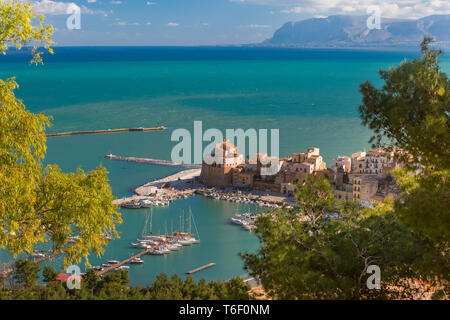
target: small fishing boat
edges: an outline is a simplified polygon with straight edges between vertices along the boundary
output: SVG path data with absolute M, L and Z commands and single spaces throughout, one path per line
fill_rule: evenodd
M 112 265 L 117 264 L 121 263 L 119 262 L 121 261 L 114 260 L 110 260 L 108 261 L 107 262 L 107 263 Z

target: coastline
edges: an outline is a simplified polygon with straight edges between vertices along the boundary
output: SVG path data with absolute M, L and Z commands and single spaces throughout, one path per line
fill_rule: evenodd
M 294 198 L 273 192 L 253 190 L 247 191 L 242 191 L 229 188 L 220 189 L 212 187 L 207 187 L 197 181 L 201 173 L 201 169 L 190 169 L 183 170 L 172 175 L 153 181 L 147 183 L 141 186 L 132 189 L 135 195 L 128 197 L 114 200 L 114 204 L 120 206 L 134 201 L 138 201 L 146 199 L 151 196 L 156 187 L 156 195 L 163 196 L 173 199 L 179 199 L 179 196 L 193 196 L 194 194 L 219 200 L 237 202 L 258 205 L 264 207 L 283 207 L 281 206 L 291 207 L 296 206 Z

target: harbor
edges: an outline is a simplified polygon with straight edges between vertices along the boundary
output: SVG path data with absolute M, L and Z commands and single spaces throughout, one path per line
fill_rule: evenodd
M 178 199 L 184 199 L 195 194 L 213 199 L 259 206 L 269 208 L 278 208 L 282 207 L 291 208 L 296 205 L 294 198 L 268 191 L 265 192 L 256 190 L 240 190 L 232 188 L 223 188 L 207 187 L 199 182 L 199 178 L 201 173 L 201 169 L 195 168 L 181 171 L 163 178 L 152 181 L 138 187 L 132 189 L 134 196 L 114 200 L 115 204 L 122 207 L 132 209 L 137 209 L 144 208 L 148 206 L 170 205 L 171 202 Z M 127 157 L 125 161 L 150 164 L 165 165 L 165 161 L 161 163 L 153 161 L 162 161 L 131 157 Z M 115 159 L 116 156 L 109 155 L 104 158 L 111 159 Z

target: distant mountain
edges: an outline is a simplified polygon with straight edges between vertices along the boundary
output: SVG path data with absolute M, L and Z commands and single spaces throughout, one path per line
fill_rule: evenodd
M 324 47 L 377 46 L 417 46 L 426 34 L 434 37 L 438 45 L 446 47 L 450 47 L 450 15 L 434 15 L 415 20 L 405 20 L 381 18 L 381 29 L 368 30 L 367 23 L 368 16 L 358 16 L 336 15 L 325 18 L 314 18 L 296 22 L 288 22 L 275 32 L 272 38 L 265 41 L 261 45 L 274 46 Z

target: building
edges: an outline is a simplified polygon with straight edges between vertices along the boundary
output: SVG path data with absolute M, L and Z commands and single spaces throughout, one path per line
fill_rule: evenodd
M 350 173 L 352 170 L 352 159 L 347 156 L 343 155 L 345 156 L 338 156 L 338 158 L 333 160 L 332 170 L 336 173 L 338 168 L 341 168 L 346 172 Z
M 238 154 L 237 147 L 225 139 L 222 143 L 216 144 L 215 148 L 212 154 L 206 156 L 202 164 L 202 168 L 199 180 L 205 185 L 224 188 L 232 186 L 233 173 L 233 169 L 241 165 L 245 164 L 245 162 L 242 154 Z
M 371 201 L 373 197 L 377 194 L 378 188 L 378 181 L 376 177 L 372 176 L 367 176 L 361 175 L 357 176 L 353 179 L 353 183 L 352 196 L 353 200 L 362 201 Z
M 356 152 L 351 155 L 351 171 L 349 172 L 356 173 L 364 173 L 365 161 L 366 152 Z

